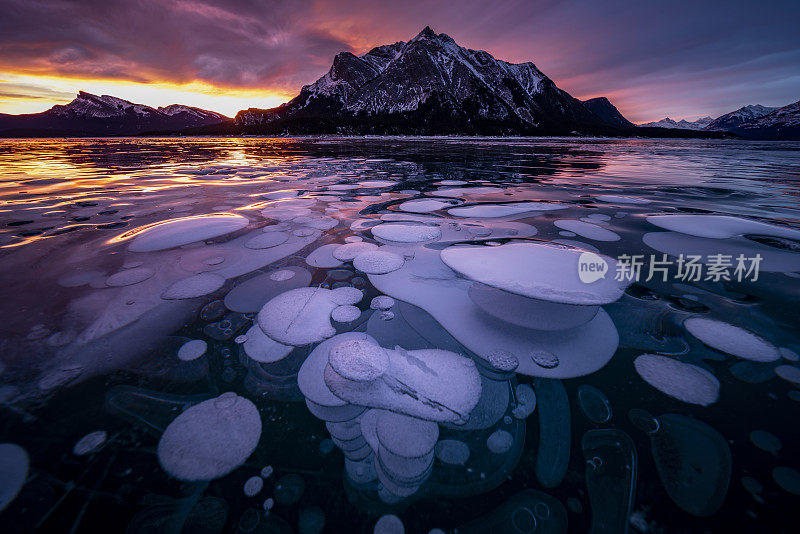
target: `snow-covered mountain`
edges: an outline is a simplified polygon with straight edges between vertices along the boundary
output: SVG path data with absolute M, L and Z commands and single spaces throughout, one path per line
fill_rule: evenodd
M 744 137 L 752 139 L 800 140 L 800 101 L 798 101 L 775 110 L 765 115 L 743 123 L 732 131 Z
M 28 135 L 124 135 L 160 131 L 178 131 L 190 128 L 218 124 L 231 119 L 221 114 L 193 107 L 177 105 L 155 108 L 107 95 L 99 96 L 81 91 L 73 101 L 64 105 L 57 105 L 42 113 L 17 115 L 0 114 L 0 134 L 11 135 L 17 134 Z
M 613 129 L 581 102 L 559 88 L 532 63 L 514 64 L 495 59 L 490 53 L 463 48 L 446 34 L 438 34 L 427 27 L 411 40 L 377 47 L 358 57 L 346 51 L 336 56 L 328 73 L 311 85 L 304 86 L 298 96 L 279 107 L 265 110 L 252 108 L 238 113 L 234 122 L 249 132 L 274 133 L 392 133 L 409 134 L 422 133 L 511 134 L 605 133 Z
M 729 113 L 723 115 L 715 119 L 704 128 L 707 130 L 716 130 L 729 131 L 737 128 L 744 123 L 752 121 L 768 114 L 778 109 L 774 107 L 767 107 L 760 105 L 748 105 Z
M 646 127 L 651 127 L 668 128 L 694 130 L 698 131 L 705 129 L 708 125 L 712 123 L 714 119 L 711 117 L 703 117 L 694 121 L 688 121 L 684 120 L 676 121 L 668 117 L 658 121 L 640 124 L 637 126 Z

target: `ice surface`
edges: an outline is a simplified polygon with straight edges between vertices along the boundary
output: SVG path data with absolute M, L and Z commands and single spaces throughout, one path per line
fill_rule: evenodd
M 4 510 L 15 498 L 25 483 L 27 478 L 30 463 L 28 454 L 23 448 L 18 445 L 10 443 L 2 443 L 0 446 L 0 513 Z
M 275 485 L 275 501 L 280 504 L 286 506 L 294 504 L 300 501 L 305 490 L 305 482 L 302 477 L 296 474 L 287 474 L 280 478 Z
M 684 321 L 683 325 L 692 335 L 707 345 L 722 352 L 757 362 L 768 362 L 780 359 L 781 355 L 777 348 L 769 342 L 752 332 L 723 322 L 703 317 L 690 317 Z
M 178 358 L 183 361 L 191 361 L 201 357 L 207 352 L 207 344 L 205 341 L 196 339 L 188 341 L 181 346 L 177 354 Z
M 555 226 L 574 233 L 583 237 L 599 241 L 617 241 L 621 239 L 619 235 L 612 231 L 601 227 L 590 222 L 575 220 L 562 219 L 554 221 Z
M 210 480 L 224 476 L 245 462 L 255 449 L 261 435 L 261 420 L 257 409 L 252 402 L 229 391 L 216 398 L 207 400 L 189 408 L 168 425 L 158 444 L 158 458 L 163 469 L 173 477 L 187 481 Z
M 228 234 L 244 228 L 250 223 L 246 218 L 238 215 L 224 214 L 207 215 L 176 219 L 164 221 L 137 231 L 129 247 L 132 252 L 146 252 L 163 250 L 213 238 Z
M 625 196 L 609 195 L 599 195 L 594 197 L 601 202 L 616 204 L 648 204 L 652 202 L 650 200 L 634 197 Z
M 353 261 L 353 266 L 360 271 L 369 274 L 385 274 L 400 269 L 404 263 L 403 257 L 391 251 L 377 250 L 373 250 L 357 255 Z
M 73 448 L 73 454 L 80 456 L 86 455 L 97 451 L 107 440 L 107 434 L 105 431 L 99 430 L 90 433 L 80 439 Z
M 568 522 L 567 513 L 562 504 L 555 498 L 543 492 L 532 489 L 526 489 L 512 497 L 487 515 L 457 528 L 459 534 L 513 533 L 560 534 L 566 533 Z
M 722 239 L 749 234 L 783 237 L 791 239 L 800 239 L 800 231 L 767 223 L 730 216 L 698 214 L 676 214 L 674 215 L 658 215 L 646 217 L 648 222 L 663 229 L 674 231 L 693 236 L 707 238 Z
M 216 291 L 222 287 L 226 282 L 225 278 L 213 273 L 199 273 L 173 283 L 161 294 L 161 299 L 170 300 L 194 298 L 207 295 Z
M 258 275 L 248 279 L 232 288 L 225 297 L 225 306 L 230 310 L 243 313 L 257 313 L 271 299 L 289 290 L 308 286 L 311 281 L 311 274 L 305 269 L 301 267 L 290 266 L 280 270 Z M 293 276 L 287 277 L 285 271 L 293 272 Z M 285 273 L 276 277 L 276 273 Z
M 275 341 L 265 334 L 258 325 L 254 325 L 249 329 L 245 335 L 246 339 L 243 345 L 244 350 L 248 357 L 258 362 L 265 363 L 271 363 L 281 360 L 294 350 L 294 346 L 284 345 Z
M 610 303 L 620 298 L 627 284 L 619 282 L 609 275 L 587 284 L 579 279 L 579 259 L 583 251 L 540 243 L 509 243 L 495 247 L 479 246 L 452 246 L 441 251 L 441 258 L 444 263 L 465 277 L 508 292 L 532 298 L 565 304 L 590 305 Z M 608 272 L 615 272 L 616 261 L 607 257 L 601 257 L 607 264 Z
M 371 232 L 376 238 L 389 243 L 419 243 L 426 242 L 438 239 L 441 235 L 441 230 L 437 227 L 420 224 L 383 223 L 371 228 Z
M 715 403 L 719 397 L 719 382 L 708 370 L 664 356 L 651 354 L 643 354 L 635 359 L 634 366 L 637 372 L 647 383 L 666 394 L 684 402 L 705 406 Z

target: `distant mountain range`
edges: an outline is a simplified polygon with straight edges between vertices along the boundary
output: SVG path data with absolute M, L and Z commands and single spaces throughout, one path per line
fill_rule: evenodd
M 758 139 L 800 139 L 800 102 L 779 108 L 750 105 L 712 120 L 709 116 L 693 122 L 668 119 L 637 126 L 627 120 L 605 96 L 581 101 L 562 90 L 532 63 L 513 64 L 494 58 L 490 53 L 460 47 L 451 37 L 427 27 L 411 40 L 377 47 L 360 56 L 347 52 L 337 54 L 329 71 L 311 85 L 304 86 L 296 97 L 277 108 L 241 110 L 234 119 L 198 108 L 176 105 L 154 108 L 108 96 L 97 96 L 82 92 L 71 102 L 34 115 L 0 115 L 0 136 L 74 135 L 217 134 L 296 135 L 300 134 L 407 135 L 455 134 L 460 135 L 584 135 L 662 137 L 740 137 Z
M 93 135 L 97 136 L 112 135 L 132 135 L 157 131 L 172 131 L 218 124 L 231 120 L 222 114 L 193 107 L 175 104 L 164 107 L 154 108 L 107 95 L 99 96 L 81 91 L 73 101 L 65 105 L 57 105 L 41 113 L 17 115 L 0 114 L 0 135 L 11 136 Z

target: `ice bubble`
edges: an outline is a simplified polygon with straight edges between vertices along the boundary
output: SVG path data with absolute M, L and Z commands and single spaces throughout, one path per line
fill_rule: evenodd
M 453 202 L 447 202 L 439 200 L 429 199 L 417 199 L 415 200 L 410 200 L 399 204 L 398 208 L 403 211 L 414 213 L 425 213 L 440 210 L 453 205 Z
M 246 218 L 238 215 L 223 214 L 206 215 L 169 220 L 149 226 L 137 231 L 128 249 L 134 252 L 143 252 L 163 250 L 213 238 L 228 234 L 245 228 L 249 223 Z
M 451 246 L 441 251 L 441 260 L 457 272 L 470 279 L 515 294 L 537 299 L 567 304 L 590 305 L 614 302 L 621 297 L 627 284 L 616 281 L 613 276 L 607 276 L 590 283 L 583 283 L 579 277 L 579 262 L 582 251 L 544 244 L 524 243 L 509 243 L 495 247 L 477 246 Z M 609 272 L 615 272 L 616 263 L 613 259 L 598 256 L 605 264 Z
M 335 258 L 342 261 L 352 261 L 357 256 L 366 252 L 374 251 L 378 249 L 377 245 L 373 243 L 361 242 L 355 242 L 353 243 L 347 243 L 343 245 L 339 245 L 332 253 Z
M 775 435 L 769 432 L 761 430 L 755 430 L 750 433 L 750 439 L 753 444 L 764 451 L 775 453 L 782 448 L 782 443 Z
M 379 318 L 385 321 L 389 321 L 393 319 L 394 319 L 394 313 L 390 311 L 382 311 L 379 316 Z
M 287 506 L 295 503 L 299 501 L 303 494 L 305 489 L 305 482 L 298 474 L 287 474 L 280 478 L 275 485 L 275 501 L 282 505 Z
M 602 429 L 587 431 L 582 440 L 582 448 L 586 466 L 586 482 L 592 513 L 592 525 L 591 532 L 623 533 L 628 531 L 627 527 L 631 513 L 636 490 L 636 482 L 638 462 L 634 443 L 626 433 L 616 429 Z
M 340 305 L 353 305 L 359 302 L 363 297 L 363 293 L 359 290 L 353 287 L 341 287 L 331 291 L 331 300 Z
M 652 202 L 650 200 L 633 197 L 626 196 L 608 195 L 599 195 L 594 197 L 601 202 L 616 204 L 648 204 Z
M 581 385 L 578 389 L 578 394 L 577 394 L 579 406 L 584 415 L 594 424 L 603 424 L 609 421 L 612 416 L 612 410 L 611 405 L 607 397 L 598 389 L 589 385 Z
M 224 301 L 227 308 L 235 312 L 248 313 L 256 313 L 271 299 L 289 290 L 307 286 L 311 281 L 312 277 L 307 269 L 300 267 L 291 266 L 280 270 L 255 276 L 233 287 L 226 295 Z M 293 275 L 289 276 L 290 271 Z
M 275 500 L 271 497 L 266 499 L 265 500 L 262 505 L 262 507 L 265 511 L 269 511 L 273 509 L 275 504 Z
M 394 299 L 385 295 L 380 295 L 372 299 L 370 303 L 370 308 L 376 310 L 387 310 L 393 307 L 395 303 Z
M 513 409 L 512 413 L 516 419 L 524 419 L 533 413 L 536 407 L 536 396 L 532 386 L 525 384 L 521 384 L 516 386 L 515 390 L 517 402 L 517 406 Z
M 800 384 L 800 369 L 796 367 L 788 365 L 781 365 L 775 368 L 775 374 L 781 378 L 794 384 Z
M 285 232 L 271 231 L 273 232 L 263 233 L 246 241 L 244 244 L 245 247 L 251 249 L 262 249 L 271 248 L 283 244 L 288 240 L 289 236 Z
M 177 479 L 188 481 L 210 480 L 224 476 L 244 463 L 255 449 L 261 435 L 261 420 L 257 409 L 251 401 L 230 392 L 200 403 L 189 408 L 172 421 L 166 429 L 158 444 L 158 458 L 163 469 Z
M 569 462 L 571 436 L 570 432 L 571 424 L 571 418 L 568 398 L 561 380 L 537 378 L 533 381 L 539 407 L 539 447 L 536 464 L 536 474 L 540 483 L 546 487 L 555 487 L 559 485 L 565 476 Z
M 791 467 L 783 466 L 778 466 L 773 469 L 772 476 L 777 485 L 787 492 L 800 497 L 800 471 Z M 2 509 L 1 504 L 0 509 Z
M 371 381 L 383 375 L 389 369 L 389 357 L 384 349 L 378 345 L 366 339 L 347 339 L 338 343 L 330 349 L 329 358 L 329 363 L 335 372 L 341 376 L 350 380 L 361 382 Z
M 289 269 L 283 269 L 281 270 L 275 271 L 269 274 L 269 278 L 274 281 L 284 281 L 288 280 L 292 278 L 297 274 L 296 271 Z
M 404 263 L 403 257 L 390 251 L 378 250 L 373 250 L 357 255 L 353 261 L 353 266 L 360 271 L 369 274 L 385 274 L 400 269 Z
M 334 184 L 327 187 L 329 190 L 338 191 L 346 191 L 360 188 L 358 184 Z
M 605 214 L 599 213 L 592 213 L 587 216 L 587 218 L 596 220 L 601 221 L 607 221 L 611 220 L 611 216 Z
M 199 273 L 173 283 L 161 294 L 161 298 L 167 300 L 174 300 L 194 298 L 207 295 L 216 291 L 222 287 L 226 282 L 225 278 L 213 273 Z
M 97 451 L 107 440 L 107 433 L 104 431 L 96 431 L 86 435 L 77 442 L 73 448 L 73 454 L 80 456 L 86 455 Z
M 514 438 L 510 433 L 503 430 L 497 430 L 488 437 L 486 443 L 487 448 L 493 453 L 498 454 L 503 454 L 509 451 L 513 444 Z
M 800 356 L 797 353 L 790 349 L 785 347 L 780 347 L 779 350 L 783 358 L 788 361 L 796 362 L 800 360 Z
M 367 181 L 362 181 L 358 183 L 359 186 L 365 188 L 381 188 L 394 186 L 397 182 L 386 180 L 365 180 Z
M 717 239 L 722 239 L 749 234 L 782 237 L 793 239 L 800 239 L 800 231 L 788 228 L 756 221 L 731 216 L 696 214 L 677 214 L 673 215 L 660 215 L 650 216 L 646 218 L 649 223 L 664 229 L 698 237 Z
M 180 348 L 177 353 L 178 358 L 183 361 L 191 361 L 201 357 L 207 352 L 207 345 L 206 341 L 194 339 L 196 340 L 191 340 L 183 344 Z
M 458 217 L 487 218 L 495 218 L 521 214 L 536 211 L 551 211 L 565 209 L 569 206 L 563 204 L 540 201 L 530 201 L 528 202 L 522 202 L 502 204 L 481 204 L 469 206 L 463 206 L 452 208 L 447 210 L 450 215 Z
M 312 213 L 311 209 L 304 207 L 271 207 L 260 211 L 264 217 L 281 221 L 287 221 L 302 216 L 308 215 Z M 284 205 L 289 202 L 282 202 L 281 205 Z
M 461 180 L 458 180 L 447 179 L 443 180 L 439 180 L 438 184 L 443 185 L 455 186 L 464 185 L 468 184 L 469 182 Z
M 752 477 L 747 476 L 742 478 L 741 482 L 743 487 L 749 492 L 754 495 L 758 495 L 762 493 L 763 488 L 762 484 Z
M 360 309 L 351 305 L 342 305 L 344 306 L 339 306 L 333 309 L 331 313 L 331 319 L 336 322 L 343 323 L 354 321 L 360 317 L 361 313 Z
M 311 287 L 294 289 L 281 294 L 273 298 L 264 305 L 258 315 L 258 323 L 262 331 L 275 340 L 283 344 L 296 346 L 319 342 L 335 334 L 335 330 L 330 323 L 330 313 L 339 305 L 353 303 L 335 301 L 331 290 Z
M 492 371 L 498 371 L 503 374 L 512 372 L 518 368 L 519 364 L 518 358 L 512 353 L 508 351 L 500 349 L 489 352 L 486 356 L 484 360 Z
M 468 290 L 469 297 L 479 308 L 490 315 L 509 323 L 528 328 L 540 330 L 564 330 L 574 328 L 590 321 L 596 316 L 599 310 L 599 306 L 577 306 L 569 304 L 561 304 L 522 296 L 476 282 Z
M 27 452 L 21 447 L 15 444 L 9 443 L 2 443 L 0 446 L 0 513 L 14 500 L 26 481 L 28 474 L 30 462 Z
M 614 232 L 592 223 L 576 220 L 570 220 L 564 219 L 554 221 L 554 225 L 565 230 L 569 231 L 586 238 L 601 241 L 617 241 L 622 238 Z
M 316 235 L 318 232 L 318 230 L 311 228 L 299 228 L 292 231 L 293 235 L 300 237 L 306 237 Z
M 243 487 L 243 491 L 246 497 L 253 497 L 260 493 L 263 488 L 264 483 L 262 478 L 258 476 L 253 476 L 248 479 L 245 483 Z
M 453 465 L 465 465 L 470 455 L 470 450 L 467 444 L 461 441 L 453 439 L 444 439 L 437 442 L 435 446 L 435 455 L 442 463 Z
M 298 528 L 299 534 L 320 534 L 324 531 L 325 523 L 325 515 L 323 510 L 318 507 L 311 507 L 301 511 L 298 522 Z
M 643 354 L 635 359 L 634 366 L 638 374 L 649 384 L 665 394 L 684 402 L 705 406 L 715 403 L 719 397 L 719 382 L 708 370 L 664 356 L 651 354 Z
M 149 279 L 155 274 L 153 269 L 146 267 L 140 267 L 121 271 L 109 276 L 106 280 L 106 284 L 111 287 L 120 287 L 127 286 L 139 283 Z
M 403 524 L 399 517 L 395 515 L 383 515 L 376 523 L 373 532 L 375 534 L 405 534 L 405 529 Z
M 436 240 L 441 237 L 441 230 L 435 226 L 428 226 L 423 224 L 383 223 L 371 229 L 373 236 L 385 242 L 392 243 L 419 243 Z
M 660 429 L 660 424 L 657 419 L 648 412 L 641 409 L 633 409 L 628 412 L 628 419 L 640 430 L 648 434 L 652 434 L 656 432 Z
M 545 369 L 552 369 L 558 367 L 560 362 L 557 356 L 551 352 L 544 350 L 534 350 L 529 353 L 530 359 L 537 365 Z
M 683 325 L 692 335 L 707 345 L 719 351 L 753 361 L 764 362 L 779 360 L 782 356 L 776 347 L 761 337 L 747 330 L 719 321 L 702 317 L 690 317 L 684 321 Z
M 750 383 L 760 383 L 765 382 L 771 379 L 775 376 L 775 364 L 767 362 L 739 361 L 730 367 L 731 374 L 740 380 Z
M 326 368 L 324 374 L 325 384 L 337 397 L 357 405 L 386 409 L 433 421 L 465 421 L 481 396 L 481 380 L 473 361 L 453 352 L 435 349 L 407 350 L 397 347 L 393 349 L 384 349 L 389 357 L 389 371 L 371 382 L 352 380 L 340 375 L 331 367 Z
M 268 478 L 273 474 L 274 470 L 272 466 L 270 465 L 271 466 L 266 466 L 261 470 L 260 475 L 263 479 L 267 479 Z
M 363 237 L 359 236 L 347 236 L 349 237 L 345 237 L 344 241 L 347 243 L 361 242 L 363 241 Z
M 332 217 L 322 215 L 316 216 L 308 217 L 303 220 L 303 224 L 315 230 L 324 231 L 332 229 L 338 225 L 338 220 Z M 313 233 L 306 235 L 313 235 Z M 295 222 L 299 222 L 296 219 Z
M 701 421 L 677 414 L 666 414 L 659 417 L 660 430 L 651 435 L 652 454 L 661 480 L 669 496 L 681 509 L 695 516 L 706 517 L 715 513 L 723 503 L 729 485 L 731 465 L 731 454 L 727 441 L 715 430 Z
M 404 458 L 419 458 L 426 457 L 434 448 L 439 436 L 439 427 L 435 422 L 427 421 L 406 415 L 383 410 L 379 410 L 375 422 L 375 432 L 380 445 L 392 454 Z
M 265 334 L 258 325 L 254 325 L 249 329 L 245 335 L 246 338 L 243 345 L 244 350 L 248 357 L 258 362 L 265 363 L 271 363 L 279 361 L 286 357 L 295 348 L 292 346 L 284 345 L 275 341 Z

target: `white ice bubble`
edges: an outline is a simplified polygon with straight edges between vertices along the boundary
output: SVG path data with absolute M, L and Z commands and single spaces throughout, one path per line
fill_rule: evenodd
M 779 347 L 779 350 L 783 358 L 788 361 L 796 362 L 800 360 L 800 356 L 794 351 L 788 348 L 784 347 Z
M 536 405 L 536 396 L 532 387 L 527 384 L 521 384 L 516 386 L 515 391 L 518 405 L 513 409 L 512 413 L 516 419 L 525 419 L 535 411 Z
M 353 305 L 357 303 L 362 299 L 364 294 L 358 289 L 354 287 L 341 287 L 332 290 L 330 296 L 332 301 L 340 305 Z
M 373 532 L 375 534 L 405 534 L 405 529 L 403 524 L 399 517 L 395 515 L 383 515 L 376 523 Z
M 177 479 L 188 481 L 210 480 L 224 476 L 244 463 L 256 448 L 261 435 L 262 423 L 257 409 L 251 401 L 230 392 L 200 403 L 187 409 L 168 425 L 159 442 L 157 451 L 160 464 L 165 471 Z
M 253 497 L 260 493 L 264 486 L 264 482 L 262 478 L 258 476 L 253 476 L 248 479 L 245 483 L 243 487 L 243 491 L 246 497 Z
M 692 335 L 707 345 L 719 351 L 752 361 L 765 362 L 775 361 L 781 358 L 781 354 L 774 345 L 754 333 L 739 327 L 715 320 L 702 317 L 690 317 L 684 321 L 683 325 Z
M 143 252 L 163 250 L 213 238 L 228 234 L 244 228 L 250 223 L 246 218 L 238 215 L 224 214 L 207 215 L 169 220 L 149 226 L 137 232 L 129 247 L 132 252 Z
M 782 447 L 781 441 L 772 433 L 762 430 L 755 430 L 750 433 L 750 439 L 753 444 L 764 451 L 775 453 L 779 451 Z
M 353 261 L 353 266 L 360 271 L 369 274 L 385 274 L 401 268 L 404 263 L 403 257 L 393 252 L 381 250 L 373 250 L 357 255 Z
M 251 249 L 262 249 L 271 248 L 285 243 L 289 237 L 287 233 L 276 231 L 263 233 L 248 240 L 244 243 L 244 247 Z
M 174 300 L 194 298 L 207 295 L 216 291 L 222 287 L 226 282 L 225 278 L 213 273 L 199 273 L 173 283 L 161 294 L 161 298 L 167 300 Z
M 335 372 L 346 379 L 358 382 L 366 382 L 374 380 L 383 375 L 389 369 L 389 356 L 382 347 L 366 339 L 346 339 L 336 344 L 330 349 L 329 358 L 329 364 Z
M 314 267 L 327 268 L 339 267 L 343 262 L 333 256 L 333 251 L 343 245 L 336 243 L 332 243 L 330 244 L 323 245 L 310 253 L 305 260 L 307 264 Z
M 453 203 L 440 200 L 428 199 L 417 199 L 411 200 L 399 204 L 398 208 L 403 211 L 414 213 L 425 213 L 440 210 L 453 205 Z
M 800 239 L 800 231 L 767 223 L 730 216 L 699 214 L 675 214 L 673 215 L 658 215 L 646 217 L 648 222 L 663 229 L 679 232 L 683 234 L 706 238 L 723 239 L 748 234 L 763 235 L 796 239 Z
M 453 439 L 442 439 L 436 443 L 435 450 L 436 456 L 441 462 L 452 465 L 465 465 L 469 458 L 470 454 L 470 450 L 467 444 L 462 441 Z
M 270 281 L 271 280 L 280 282 L 288 280 L 292 278 L 297 274 L 294 270 L 286 269 L 275 271 L 269 274 Z
M 510 450 L 514 441 L 513 437 L 509 432 L 502 430 L 497 430 L 488 437 L 486 443 L 488 449 L 493 453 L 498 454 L 502 454 Z
M 194 339 L 196 340 L 191 340 L 183 344 L 180 348 L 177 353 L 178 358 L 183 361 L 191 361 L 201 357 L 207 352 L 207 345 L 206 341 Z
M 247 331 L 243 347 L 247 356 L 256 361 L 263 363 L 271 363 L 282 360 L 295 348 L 292 346 L 284 345 L 275 341 L 265 334 L 258 325 L 254 325 Z
M 258 323 L 262 331 L 275 340 L 282 344 L 296 346 L 319 342 L 335 334 L 335 330 L 330 323 L 330 313 L 338 306 L 344 304 L 354 304 L 350 302 L 337 302 L 333 300 L 332 290 L 311 287 L 294 289 L 281 294 L 268 301 L 258 314 Z
M 651 354 L 643 354 L 635 359 L 634 366 L 638 374 L 649 384 L 665 394 L 684 402 L 705 406 L 715 403 L 719 397 L 719 381 L 709 372 L 699 367 L 664 356 Z
M 373 236 L 385 242 L 394 243 L 420 243 L 435 240 L 441 237 L 441 231 L 438 227 L 419 224 L 384 223 L 371 228 Z
M 107 440 L 107 433 L 101 430 L 89 433 L 78 441 L 73 448 L 73 454 L 80 456 L 86 455 L 97 451 Z
M 800 368 L 788 365 L 781 365 L 775 368 L 775 374 L 781 378 L 794 384 L 800 385 Z
M 554 221 L 554 225 L 561 229 L 569 231 L 588 239 L 600 241 L 617 241 L 621 239 L 619 235 L 612 231 L 589 222 L 567 219 L 563 219 Z
M 355 320 L 359 318 L 361 314 L 359 308 L 351 305 L 343 305 L 337 307 L 332 310 L 331 315 L 331 320 L 341 323 L 347 323 Z
M 370 303 L 370 308 L 376 310 L 387 310 L 393 307 L 395 303 L 394 299 L 388 296 L 384 295 L 380 295 L 373 298 Z
M 553 211 L 567 208 L 570 206 L 562 204 L 542 201 L 530 201 L 526 202 L 522 202 L 503 204 L 481 204 L 470 206 L 464 206 L 452 208 L 447 210 L 450 215 L 458 217 L 487 218 L 496 218 L 538 211 Z
M 146 267 L 141 267 L 137 268 L 127 269 L 116 273 L 110 276 L 106 280 L 106 284 L 111 287 L 122 287 L 136 284 L 145 281 L 152 277 L 155 273 L 153 269 Z
M 357 256 L 366 252 L 374 251 L 378 249 L 377 245 L 373 243 L 361 242 L 355 242 L 338 246 L 337 248 L 333 250 L 333 257 L 341 261 L 352 261 Z

